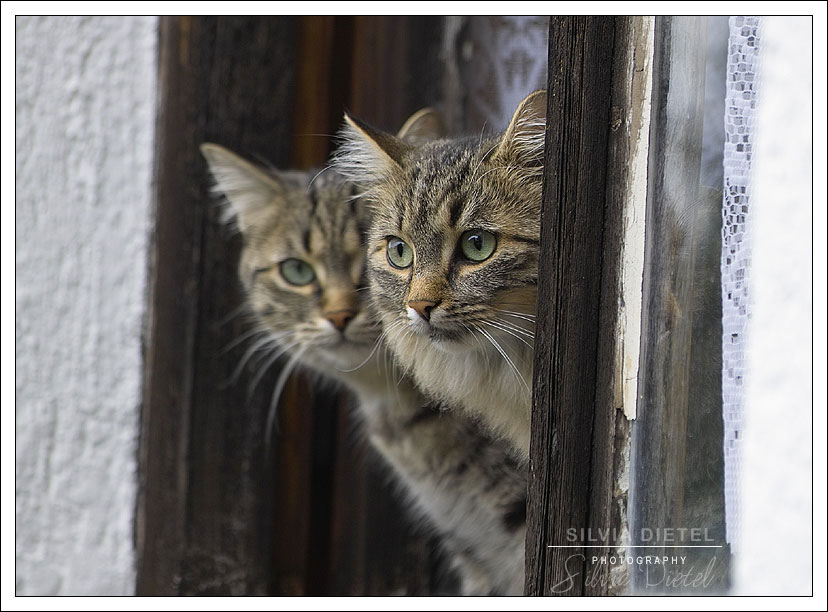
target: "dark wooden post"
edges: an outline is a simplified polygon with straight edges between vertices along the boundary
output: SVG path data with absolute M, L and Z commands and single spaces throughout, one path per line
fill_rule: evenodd
M 258 396 L 247 398 L 248 371 L 236 384 L 223 385 L 245 348 L 223 351 L 228 341 L 249 329 L 238 317 L 222 323 L 241 303 L 236 276 L 238 241 L 227 240 L 208 195 L 204 164 L 197 146 L 210 139 L 249 155 L 258 154 L 282 166 L 290 162 L 291 110 L 295 77 L 295 18 L 206 18 L 168 17 L 160 19 L 159 64 L 159 115 L 157 127 L 157 191 L 146 347 L 146 372 L 140 457 L 142 479 L 136 531 L 139 556 L 137 593 L 145 595 L 202 594 L 266 594 L 272 589 L 274 460 L 266 453 L 264 436 L 266 383 L 259 387 Z
M 607 370 L 615 367 L 612 359 L 606 362 L 608 347 L 599 345 L 599 339 L 612 338 L 619 285 L 610 278 L 616 271 L 619 234 L 613 224 L 621 220 L 617 205 L 608 205 L 607 171 L 616 19 L 611 17 L 554 17 L 550 18 L 547 125 L 536 344 L 526 558 L 526 593 L 530 595 L 580 595 L 588 592 L 583 548 L 560 548 L 584 544 L 583 531 L 606 517 L 607 479 L 594 475 L 593 462 L 612 456 L 612 399 L 597 393 L 598 383 L 608 379 Z M 566 536 L 573 528 L 577 536 L 574 541 Z M 592 489 L 600 484 L 601 494 Z

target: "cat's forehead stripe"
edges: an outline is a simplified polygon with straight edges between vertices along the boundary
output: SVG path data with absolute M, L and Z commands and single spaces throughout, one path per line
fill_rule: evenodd
M 471 169 L 472 151 L 450 147 L 444 147 L 437 150 L 438 154 L 428 158 L 418 165 L 411 176 L 414 187 L 414 200 L 413 205 L 416 222 L 421 224 L 430 222 L 441 217 L 445 219 L 445 213 L 448 212 L 448 223 L 454 227 L 462 215 L 467 199 L 461 192 Z
M 306 228 L 303 233 L 303 241 L 302 239 L 303 246 L 306 252 L 309 253 L 311 252 L 311 234 L 310 229 Z
M 454 194 L 450 206 L 450 224 L 455 228 L 463 211 L 466 200 L 461 194 Z
M 329 222 L 322 218 L 322 215 L 317 214 L 312 217 L 310 221 L 311 229 L 311 240 L 312 252 L 323 251 L 327 249 L 331 237 L 329 234 Z

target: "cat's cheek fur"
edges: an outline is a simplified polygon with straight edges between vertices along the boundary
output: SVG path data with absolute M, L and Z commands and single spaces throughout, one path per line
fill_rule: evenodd
M 515 447 L 524 458 L 528 457 L 531 407 L 531 389 L 533 353 L 529 348 L 512 345 L 508 347 L 516 372 L 509 363 L 494 351 L 450 351 L 438 349 L 430 338 L 408 332 L 384 318 L 384 326 L 387 331 L 386 340 L 396 356 L 397 360 L 429 397 L 445 406 L 459 406 L 472 417 L 482 416 L 495 433 L 512 441 Z

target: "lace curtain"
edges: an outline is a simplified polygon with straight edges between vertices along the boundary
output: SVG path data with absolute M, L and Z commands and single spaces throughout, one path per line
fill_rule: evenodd
M 750 236 L 748 219 L 750 210 L 751 188 L 750 178 L 754 119 L 755 113 L 759 46 L 761 21 L 759 17 L 730 17 L 730 32 L 728 52 L 725 128 L 722 265 L 723 337 L 723 372 L 722 381 L 724 430 L 725 496 L 727 524 L 727 539 L 735 553 L 738 542 L 738 523 L 740 512 L 739 475 L 741 461 L 740 444 L 743 410 L 743 377 L 746 365 L 745 350 L 746 344 L 745 333 L 750 314 L 748 286 L 747 282 L 750 265 Z

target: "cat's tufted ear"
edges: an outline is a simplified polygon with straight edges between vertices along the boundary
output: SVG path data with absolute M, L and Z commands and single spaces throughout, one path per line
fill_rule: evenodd
M 397 133 L 397 138 L 409 144 L 417 146 L 429 141 L 440 139 L 445 137 L 446 131 L 441 115 L 433 108 L 427 107 L 416 112 L 409 117 Z
M 515 157 L 524 165 L 530 167 L 542 167 L 544 159 L 544 149 L 546 118 L 547 95 L 545 90 L 538 90 L 527 96 L 519 105 L 494 155 L 503 158 Z
M 369 185 L 385 178 L 401 167 L 402 159 L 412 146 L 392 135 L 377 130 L 345 113 L 346 124 L 340 132 L 341 144 L 334 157 L 334 164 L 340 173 L 352 182 L 363 185 Z
M 199 149 L 207 161 L 211 172 L 216 183 L 212 191 L 224 195 L 231 206 L 225 209 L 222 220 L 228 222 L 235 218 L 240 230 L 245 233 L 258 213 L 273 203 L 277 198 L 285 194 L 285 187 L 277 178 L 225 148 L 213 143 L 203 143 Z

